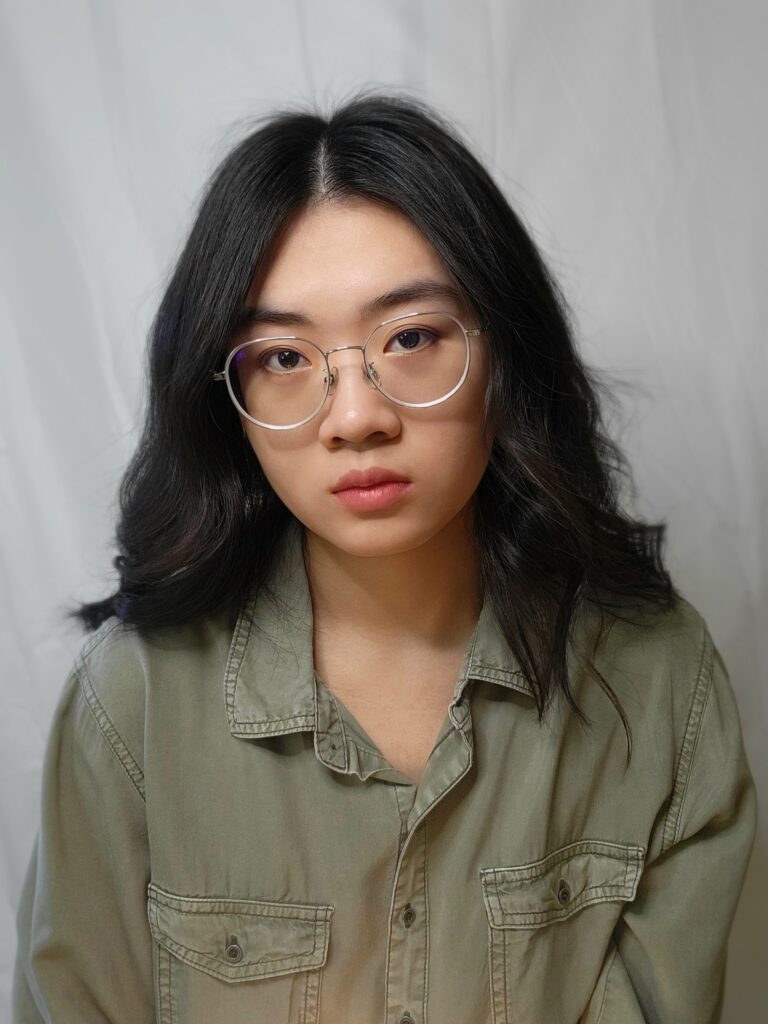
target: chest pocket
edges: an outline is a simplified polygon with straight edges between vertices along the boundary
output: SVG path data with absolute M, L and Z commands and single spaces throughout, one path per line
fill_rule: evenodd
M 624 903 L 634 899 L 645 856 L 645 847 L 588 838 L 556 849 L 540 860 L 512 866 L 482 868 L 479 875 L 488 924 L 489 968 L 494 1024 L 530 1024 L 544 1019 L 549 1024 L 572 1024 L 592 993 Z
M 176 895 L 150 882 L 148 889 L 147 911 L 156 951 L 155 991 L 159 1024 L 209 1024 L 223 1020 L 230 1024 L 252 1024 L 257 1020 L 271 1020 L 294 1024 L 315 1024 L 319 1021 L 321 974 L 327 956 L 333 907 L 329 905 L 276 901 Z

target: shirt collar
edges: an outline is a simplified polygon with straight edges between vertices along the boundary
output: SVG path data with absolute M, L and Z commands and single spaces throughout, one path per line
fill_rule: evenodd
M 276 556 L 268 584 L 245 601 L 236 622 L 227 657 L 224 684 L 228 723 L 232 735 L 242 737 L 270 736 L 315 729 L 317 711 L 314 678 L 312 605 L 303 554 L 303 528 L 298 520 L 293 520 L 282 539 L 281 549 Z M 468 680 L 485 680 L 533 696 L 532 690 L 504 637 L 490 604 L 484 601 L 473 635 L 469 639 L 451 704 L 458 703 Z

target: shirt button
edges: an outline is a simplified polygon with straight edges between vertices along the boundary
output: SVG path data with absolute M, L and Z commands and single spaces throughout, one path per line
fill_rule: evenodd
M 564 879 L 560 879 L 558 883 L 557 897 L 561 905 L 565 905 L 570 900 L 571 894 L 570 888 Z
M 243 951 L 241 947 L 238 943 L 236 935 L 231 935 L 229 943 L 225 950 L 225 956 L 230 963 L 239 963 L 243 956 Z
M 415 1024 L 414 1018 L 410 1014 L 407 1010 L 400 1019 L 398 1024 Z
M 412 924 L 416 915 L 410 903 L 407 903 L 401 915 L 404 926 L 408 929 Z

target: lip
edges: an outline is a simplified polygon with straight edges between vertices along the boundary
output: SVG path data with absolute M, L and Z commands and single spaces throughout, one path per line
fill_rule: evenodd
M 390 482 L 399 482 L 410 483 L 409 478 L 395 471 L 381 467 L 375 466 L 362 470 L 352 470 L 342 475 L 331 488 L 333 493 L 352 488 L 359 488 L 370 487 L 378 484 Z
M 372 511 L 386 508 L 398 502 L 401 498 L 412 486 L 411 482 L 389 480 L 383 483 L 367 487 L 356 487 L 343 489 L 334 493 L 338 501 L 350 509 L 360 511 Z

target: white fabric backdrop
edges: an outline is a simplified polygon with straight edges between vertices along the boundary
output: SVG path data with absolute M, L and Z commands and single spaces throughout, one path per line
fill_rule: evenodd
M 294 99 L 329 103 L 363 84 L 403 87 L 433 103 L 457 122 L 532 229 L 573 304 L 586 358 L 626 380 L 615 430 L 632 460 L 642 514 L 669 521 L 669 563 L 680 587 L 704 615 L 727 662 L 740 706 L 747 748 L 763 801 L 766 789 L 766 582 L 768 487 L 765 402 L 766 238 L 765 9 L 758 1 L 668 0 L 542 0 L 218 1 L 4 0 L 0 3 L 0 277 L 3 668 L 0 715 L 2 850 L 0 890 L 0 1018 L 6 1018 L 19 889 L 36 828 L 42 755 L 53 709 L 81 635 L 61 618 L 63 606 L 109 592 L 116 485 L 135 442 L 144 397 L 141 374 L 146 330 L 205 177 L 256 114 Z M 767 998 L 756 948 L 764 948 L 767 862 L 764 802 L 758 838 L 730 943 L 725 1022 L 757 1021 Z

